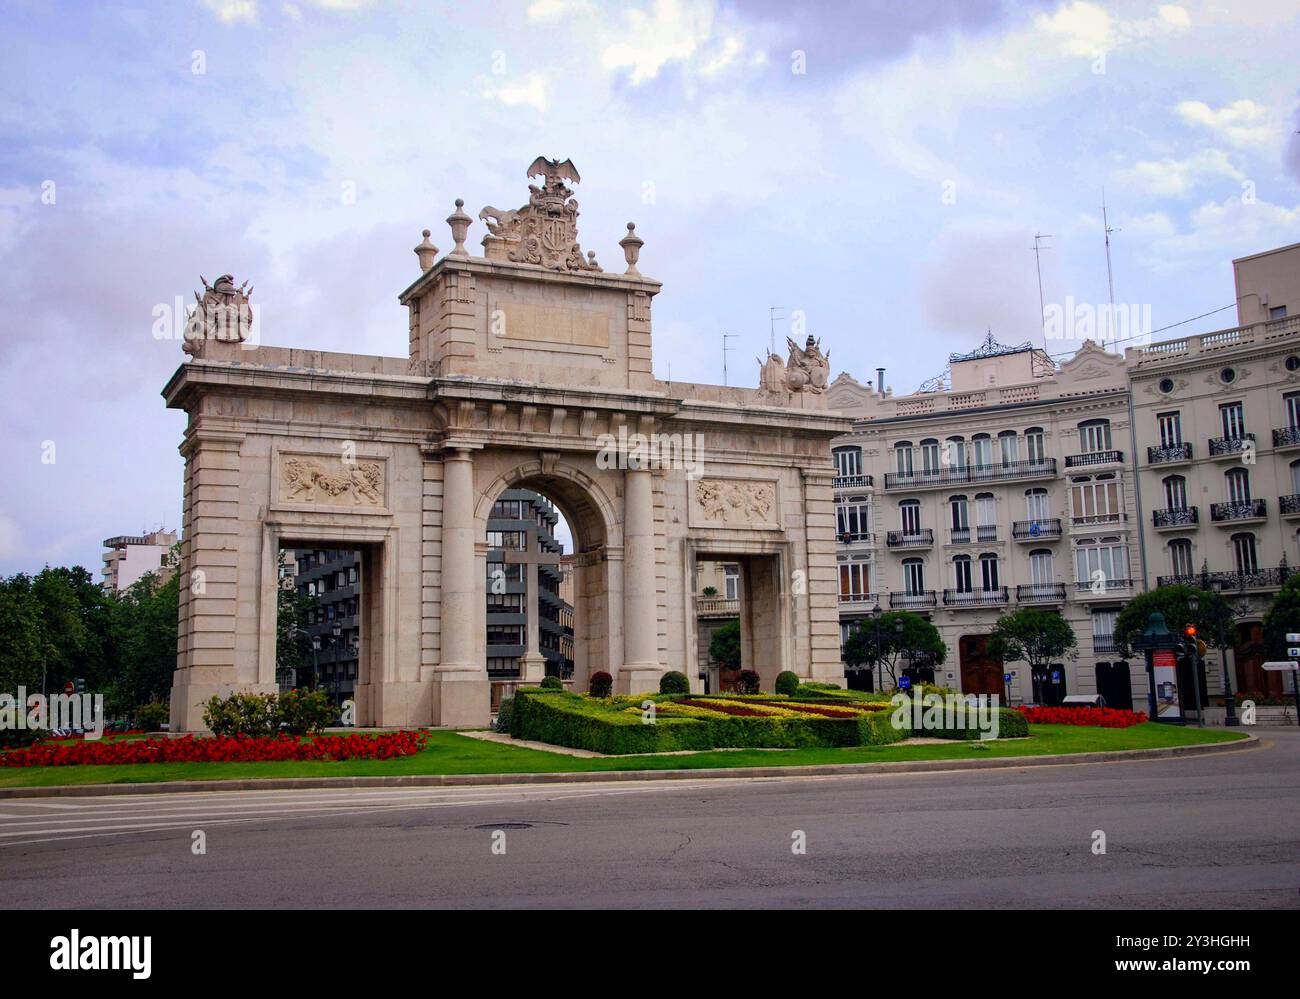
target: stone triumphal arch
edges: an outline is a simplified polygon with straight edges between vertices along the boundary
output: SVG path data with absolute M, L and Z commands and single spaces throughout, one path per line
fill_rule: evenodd
M 494 499 L 510 486 L 536 488 L 558 504 L 574 530 L 577 688 L 597 669 L 610 672 L 620 693 L 655 689 L 662 671 L 676 668 L 700 683 L 693 581 L 698 559 L 727 558 L 744 566 L 746 607 L 741 613 L 744 656 L 769 687 L 781 669 L 831 681 L 840 677 L 830 440 L 850 424 L 825 409 L 828 360 L 814 339 L 760 362 L 758 389 L 660 381 L 652 373 L 651 305 L 661 285 L 637 270 L 642 241 L 631 224 L 621 242 L 626 269 L 608 272 L 577 241 L 574 165 L 539 158 L 530 169 L 529 201 L 517 210 L 483 209 L 483 255 L 471 255 L 464 242 L 474 221 L 458 201 L 448 220 L 454 248 L 441 257 L 427 230 L 416 251 L 421 273 L 398 297 L 409 313 L 408 351 L 398 358 L 263 346 L 250 290 L 227 275 L 208 285 L 186 323 L 183 363 L 163 390 L 168 406 L 186 411 L 181 623 L 170 716 L 174 730 L 202 729 L 202 703 L 215 693 L 274 690 L 279 550 L 294 547 L 350 547 L 364 551 L 357 712 L 359 725 L 485 726 L 489 718 L 489 687 L 485 659 L 485 527 Z M 540 660 L 524 657 L 525 680 L 541 679 Z

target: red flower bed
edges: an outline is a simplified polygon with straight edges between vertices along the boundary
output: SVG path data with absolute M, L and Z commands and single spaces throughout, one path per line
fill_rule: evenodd
M 760 711 L 754 710 L 743 705 L 731 703 L 725 704 L 714 701 L 699 701 L 684 699 L 678 702 L 693 707 L 705 708 L 738 717 L 775 717 Z
M 1048 707 L 1028 707 L 1022 706 L 1018 709 L 1026 715 L 1027 722 L 1037 724 L 1055 724 L 1113 728 L 1125 728 L 1147 721 L 1147 714 L 1123 709 L 1102 708 Z
M 412 755 L 424 748 L 428 737 L 424 731 L 399 731 L 377 734 L 320 735 L 304 740 L 284 735 L 273 737 L 251 737 L 247 736 L 158 738 L 131 741 L 119 740 L 86 741 L 63 744 L 46 742 L 0 754 L 0 766 L 12 767 L 214 762 L 258 762 L 318 760 L 389 759 Z

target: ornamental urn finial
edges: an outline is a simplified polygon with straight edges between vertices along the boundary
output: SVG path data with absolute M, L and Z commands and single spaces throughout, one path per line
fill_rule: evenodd
M 644 240 L 635 234 L 635 223 L 627 222 L 628 235 L 618 242 L 623 249 L 628 266 L 625 274 L 639 275 L 637 264 L 641 247 L 644 245 Z
M 426 272 L 432 268 L 438 253 L 438 249 L 430 240 L 431 232 L 426 228 L 422 233 L 423 241 L 413 249 L 417 256 L 422 272 Z
M 465 241 L 468 228 L 473 219 L 463 211 L 463 199 L 457 198 L 455 202 L 455 211 L 445 220 L 450 227 L 455 244 L 451 254 L 457 256 L 467 256 Z

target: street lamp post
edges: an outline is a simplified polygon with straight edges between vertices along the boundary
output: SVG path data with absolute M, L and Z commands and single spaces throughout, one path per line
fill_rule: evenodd
M 1202 572 L 1202 589 L 1213 593 L 1220 598 L 1215 601 L 1214 612 L 1215 640 L 1220 652 L 1220 659 L 1224 694 L 1225 716 L 1224 727 L 1236 727 L 1240 725 L 1235 709 L 1235 703 L 1227 657 L 1227 647 L 1225 619 L 1232 615 L 1221 593 L 1221 584 L 1216 581 L 1212 583 L 1209 578 L 1207 566 L 1203 563 Z M 1194 614 L 1200 602 L 1193 596 L 1189 601 L 1189 607 Z
M 883 612 L 878 602 L 874 606 L 871 612 L 874 621 L 875 635 L 875 646 L 877 681 L 876 686 L 878 693 L 883 675 L 881 667 L 882 660 L 881 653 L 881 617 Z

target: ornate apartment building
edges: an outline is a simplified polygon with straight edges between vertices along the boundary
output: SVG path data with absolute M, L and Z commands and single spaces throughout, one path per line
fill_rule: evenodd
M 834 442 L 841 639 L 887 610 L 911 610 L 932 619 L 948 647 L 947 661 L 933 669 L 935 682 L 970 692 L 1009 695 L 1013 702 L 1055 703 L 1068 693 L 1102 693 L 1112 706 L 1144 705 L 1147 686 L 1142 662 L 1120 660 L 1113 637 L 1115 621 L 1126 600 L 1150 587 L 1195 579 L 1233 596 L 1236 619 L 1229 643 L 1236 690 L 1268 692 L 1279 676 L 1258 670 L 1260 622 L 1268 601 L 1300 551 L 1300 244 L 1236 261 L 1239 327 L 1111 354 L 1089 341 L 1059 366 L 1029 343 L 1006 348 L 989 337 L 975 352 L 950 355 L 950 384 L 900 397 L 884 389 L 841 375 L 830 388 L 830 406 L 856 419 L 853 431 Z M 1032 676 L 1024 663 L 1003 663 L 988 656 L 988 638 L 1000 614 L 1022 605 L 1057 609 L 1076 630 L 1078 658 Z M 1221 690 L 1219 663 L 1210 656 L 1208 689 Z M 849 673 L 850 683 L 869 687 L 875 678 Z

